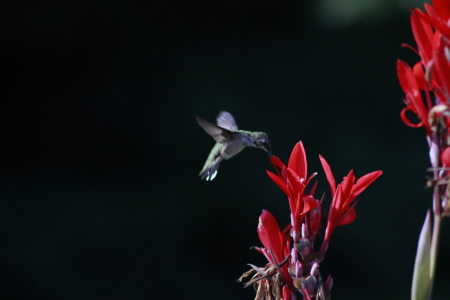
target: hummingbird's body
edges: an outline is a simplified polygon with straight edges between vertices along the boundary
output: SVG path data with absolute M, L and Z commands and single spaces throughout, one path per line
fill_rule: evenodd
M 202 128 L 216 140 L 216 143 L 209 155 L 202 170 L 199 175 L 203 180 L 206 176 L 206 180 L 213 180 L 217 174 L 220 162 L 225 159 L 229 159 L 241 151 L 248 146 L 263 149 L 271 155 L 271 149 L 267 134 L 263 132 L 254 132 L 238 130 L 236 123 L 232 115 L 227 112 L 221 111 L 217 119 L 217 125 L 211 123 L 198 116 L 196 117 L 197 121 Z

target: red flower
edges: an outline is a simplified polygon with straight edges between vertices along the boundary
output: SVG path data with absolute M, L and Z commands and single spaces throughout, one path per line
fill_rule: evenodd
M 411 69 L 405 62 L 397 61 L 397 75 L 401 86 L 406 95 L 405 103 L 406 107 L 402 110 L 401 115 L 402 120 L 409 126 L 414 127 L 424 127 L 428 136 L 431 136 L 433 129 L 433 124 L 430 124 L 428 112 L 436 105 L 443 104 L 449 104 L 450 94 L 450 24 L 450 2 L 447 0 L 433 0 L 433 5 L 425 4 L 426 13 L 418 9 L 413 10 L 411 16 L 411 26 L 421 60 Z M 406 115 L 406 111 L 411 111 L 416 114 L 419 119 L 419 123 L 411 122 Z
M 269 176 L 283 191 L 288 196 L 291 213 L 291 223 L 294 230 L 294 239 L 301 238 L 299 237 L 301 223 L 306 213 L 318 206 L 318 204 L 314 197 L 308 194 L 305 194 L 305 190 L 311 179 L 315 174 L 307 178 L 307 163 L 306 156 L 302 142 L 298 142 L 294 147 L 289 160 L 288 167 L 285 166 L 278 157 L 274 156 L 271 157 L 270 161 L 279 174 L 277 175 L 267 170 Z
M 322 201 L 315 200 L 318 204 L 318 206 L 314 209 L 310 211 L 309 212 L 306 217 L 305 222 L 306 225 L 309 230 L 309 238 L 311 242 L 314 242 L 314 240 L 322 226 L 322 206 L 321 208 Z
M 263 211 L 259 219 L 259 223 L 257 229 L 258 235 L 265 249 L 261 249 L 255 248 L 255 249 L 263 253 L 272 265 L 279 264 L 283 261 L 286 256 L 290 253 L 290 240 L 289 235 L 283 235 L 280 231 L 277 221 L 274 217 L 269 211 L 263 210 Z M 285 263 L 281 268 L 284 278 L 288 283 L 292 283 L 292 279 L 288 272 L 287 266 Z M 272 254 L 276 261 L 277 262 L 273 261 Z
M 427 14 L 420 15 L 422 16 L 420 17 L 427 21 L 441 33 L 447 36 L 450 36 L 450 29 L 448 21 L 450 17 L 450 6 L 448 0 L 432 0 L 433 6 L 428 4 L 424 4 Z
M 428 120 L 428 109 L 425 105 L 420 92 L 419 85 L 415 76 L 413 72 L 409 66 L 405 62 L 398 60 L 397 63 L 397 75 L 401 86 L 406 95 L 405 102 L 406 106 L 401 112 L 401 117 L 404 123 L 409 126 L 414 127 L 420 127 L 424 126 L 427 134 L 428 135 L 432 134 Z M 417 115 L 420 121 L 419 123 L 415 124 L 408 119 L 406 115 L 406 111 L 411 111 Z
M 356 204 L 355 199 L 377 178 L 382 174 L 382 171 L 376 171 L 365 175 L 355 182 L 355 177 L 352 169 L 346 177 L 344 177 L 342 183 L 336 187 L 335 179 L 333 174 L 329 165 L 323 157 L 319 156 L 323 167 L 331 190 L 332 200 L 331 206 L 329 211 L 324 241 L 320 250 L 323 254 L 326 251 L 331 235 L 337 226 L 349 224 L 356 219 L 356 212 L 354 208 Z

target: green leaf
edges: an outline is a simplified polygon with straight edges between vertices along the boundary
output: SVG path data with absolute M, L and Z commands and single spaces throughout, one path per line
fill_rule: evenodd
M 425 300 L 430 299 L 431 293 L 430 265 L 431 232 L 430 217 L 430 211 L 428 211 L 425 221 L 420 234 L 417 251 L 415 262 L 412 289 L 411 300 Z

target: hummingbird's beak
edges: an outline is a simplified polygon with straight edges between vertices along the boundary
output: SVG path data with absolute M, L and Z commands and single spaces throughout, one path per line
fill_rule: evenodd
M 269 157 L 273 156 L 273 153 L 272 152 L 270 143 L 267 143 L 265 151 L 266 149 L 267 153 L 268 151 Z

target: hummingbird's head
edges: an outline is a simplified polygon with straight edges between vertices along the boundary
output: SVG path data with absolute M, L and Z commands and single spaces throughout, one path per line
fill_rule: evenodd
M 268 136 L 265 132 L 255 132 L 254 141 L 255 147 L 258 148 L 265 150 L 271 157 L 272 155 L 272 154 L 270 142 Z

